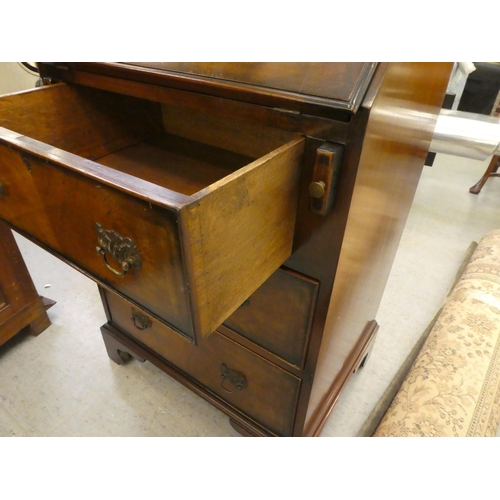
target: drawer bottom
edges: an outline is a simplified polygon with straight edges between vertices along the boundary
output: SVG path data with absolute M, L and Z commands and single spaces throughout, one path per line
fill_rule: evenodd
M 140 310 L 143 322 L 137 328 L 137 308 L 112 292 L 100 290 L 108 316 L 108 323 L 101 328 L 110 359 L 121 364 L 126 360 L 128 354 L 140 361 L 148 360 L 229 415 L 232 421 L 254 435 L 273 435 L 292 436 L 301 379 L 261 357 L 218 332 L 200 340 L 197 345 L 191 343 L 156 319 L 150 319 L 145 312 Z

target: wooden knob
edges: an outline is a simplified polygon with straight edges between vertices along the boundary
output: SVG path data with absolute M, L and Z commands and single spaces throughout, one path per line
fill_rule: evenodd
M 309 193 L 311 197 L 316 198 L 320 198 L 324 196 L 325 192 L 325 183 L 321 181 L 316 181 L 318 182 L 312 182 L 309 186 Z

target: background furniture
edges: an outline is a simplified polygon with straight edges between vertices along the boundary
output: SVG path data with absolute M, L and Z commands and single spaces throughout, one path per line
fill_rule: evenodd
M 498 97 L 500 92 L 500 63 L 473 62 L 476 70 L 469 74 L 465 87 L 458 106 L 458 110 L 474 113 L 499 116 L 500 114 L 500 105 L 498 101 Z M 490 176 L 496 176 L 499 158 L 494 155 L 484 174 L 478 182 L 468 190 L 474 194 L 479 194 L 482 188 Z
M 228 414 L 234 426 L 245 435 L 318 435 L 351 374 L 364 363 L 378 328 L 374 318 L 425 159 L 452 65 L 431 63 L 285 63 L 208 64 L 154 63 L 128 64 L 60 63 L 39 65 L 46 87 L 0 100 L 0 173 L 8 195 L 0 199 L 0 216 L 20 232 L 97 281 L 109 321 L 101 328 L 110 357 L 120 364 L 130 356 L 153 363 Z
M 478 182 L 473 186 L 468 191 L 474 194 L 479 194 L 482 188 L 488 179 L 490 177 L 499 176 L 500 174 L 496 173 L 500 165 L 500 156 L 493 155 L 491 160 L 484 174 Z M 500 116 L 500 103 L 498 100 L 498 93 L 496 105 L 492 113 L 495 116 Z
M 474 194 L 479 194 L 482 188 L 486 182 L 490 177 L 500 176 L 497 172 L 500 165 L 500 157 L 494 155 L 491 160 L 484 174 L 478 182 L 473 186 L 468 191 Z
M 374 435 L 378 437 L 399 436 L 409 437 L 414 436 L 431 437 L 496 436 L 500 421 L 500 288 L 498 283 L 500 246 L 500 230 L 488 232 L 480 241 L 462 275 L 448 296 L 427 338 L 387 412 L 382 419 Z
M 0 221 L 0 346 L 23 329 L 28 328 L 30 334 L 36 336 L 46 329 L 51 324 L 46 312 L 55 302 L 39 297 L 10 230 L 4 223 Z

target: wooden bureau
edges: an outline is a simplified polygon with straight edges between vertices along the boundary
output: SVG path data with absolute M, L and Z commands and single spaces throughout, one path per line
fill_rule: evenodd
M 11 227 L 93 279 L 98 284 L 108 321 L 101 329 L 109 357 L 120 364 L 132 357 L 152 362 L 229 415 L 232 425 L 244 435 L 318 436 L 346 381 L 367 357 L 378 327 L 375 316 L 429 147 L 437 115 L 441 107 L 452 64 L 439 63 L 39 63 L 44 87 L 0 97 L 0 217 Z

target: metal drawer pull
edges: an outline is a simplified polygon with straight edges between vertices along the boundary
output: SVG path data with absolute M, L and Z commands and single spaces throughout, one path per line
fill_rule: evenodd
M 140 311 L 133 308 L 131 310 L 132 314 L 132 318 L 131 318 L 133 322 L 135 327 L 140 330 L 144 330 L 148 328 L 149 327 L 151 327 L 152 323 L 151 319 Z
M 131 268 L 140 268 L 142 264 L 136 245 L 131 238 L 122 236 L 114 230 L 105 230 L 99 223 L 95 223 L 95 227 L 98 234 L 98 245 L 96 249 L 97 254 L 102 256 L 105 264 L 112 273 L 119 277 L 124 277 Z M 108 263 L 106 252 L 110 253 L 120 265 L 121 270 L 117 270 Z
M 238 372 L 228 368 L 225 364 L 221 364 L 221 386 L 224 391 L 228 393 L 233 393 L 237 390 L 244 390 L 247 386 L 247 382 L 245 376 Z

